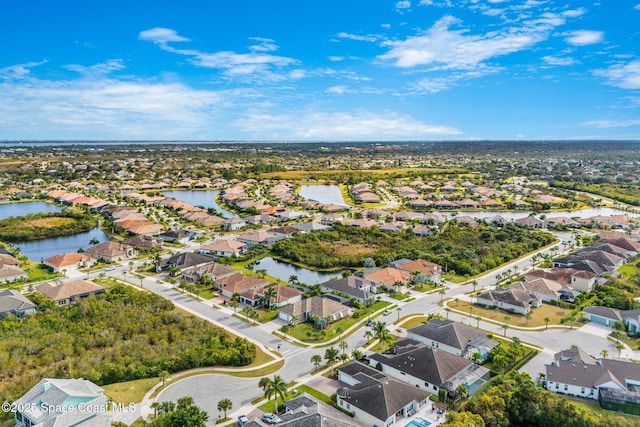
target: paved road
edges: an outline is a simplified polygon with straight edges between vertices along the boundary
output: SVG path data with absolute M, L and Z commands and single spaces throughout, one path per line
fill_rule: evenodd
M 325 348 L 305 348 L 294 345 L 270 334 L 278 325 L 272 324 L 253 326 L 232 316 L 232 311 L 225 308 L 216 309 L 173 290 L 169 285 L 160 283 L 155 278 L 133 279 L 127 272 L 127 267 L 121 267 L 107 273 L 111 276 L 126 279 L 166 298 L 178 306 L 234 333 L 247 338 L 264 348 L 279 349 L 287 362 L 278 373 L 285 381 L 297 381 L 303 383 L 311 379 L 309 373 L 313 366 L 309 360 L 313 354 L 324 355 Z M 191 395 L 198 406 L 210 413 L 212 426 L 217 417 L 217 401 L 226 397 L 232 398 L 234 408 L 228 415 L 233 416 L 249 410 L 251 400 L 261 395 L 261 390 L 257 387 L 258 379 L 244 379 L 222 375 L 203 375 L 185 379 L 172 384 L 159 395 L 158 401 L 175 400 L 184 395 Z M 596 330 L 551 330 L 528 332 L 509 329 L 507 335 L 519 337 L 523 341 L 545 348 L 544 352 L 527 365 L 524 369 L 535 377 L 550 360 L 553 354 L 574 344 L 586 348 L 596 355 L 605 347 L 611 356 L 617 354 L 614 346 Z M 399 302 L 401 311 L 392 310 L 391 314 L 375 318 L 390 325 L 400 317 L 415 314 L 426 314 L 440 312 L 444 309 L 439 304 L 443 296 L 436 294 L 427 295 L 414 292 L 415 300 L 407 303 Z M 529 256 L 494 271 L 478 279 L 476 289 L 492 289 L 495 285 L 495 276 L 517 266 L 517 272 L 521 273 L 533 267 Z M 350 350 L 366 345 L 365 333 L 368 328 L 362 327 L 346 338 Z M 459 285 L 448 283 L 445 298 L 455 298 L 473 290 L 473 285 Z M 500 335 L 504 332 L 502 326 L 482 321 L 480 327 Z M 450 313 L 450 319 L 476 324 L 466 316 Z M 558 235 L 559 239 L 566 240 L 570 235 Z M 390 331 L 396 334 L 396 326 L 390 326 Z M 551 254 L 551 247 L 541 252 Z M 565 249 L 559 242 L 554 246 Z

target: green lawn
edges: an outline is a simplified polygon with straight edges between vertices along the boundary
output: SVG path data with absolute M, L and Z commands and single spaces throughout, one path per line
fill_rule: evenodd
M 414 317 L 410 317 L 405 320 L 401 318 L 399 324 L 398 322 L 398 326 L 403 327 L 401 328 L 409 329 L 424 323 L 427 319 L 427 316 L 416 316 Z
M 106 395 L 116 402 L 125 404 L 141 402 L 147 392 L 160 381 L 158 377 L 150 378 L 117 383 L 103 386 Z
M 453 309 L 464 311 L 468 317 L 471 308 L 471 312 L 470 323 L 475 326 L 476 322 L 475 317 L 480 316 L 486 319 L 490 319 L 501 323 L 505 323 L 505 316 L 510 316 L 508 323 L 513 326 L 522 327 L 531 327 L 546 326 L 544 319 L 548 317 L 550 320 L 549 325 L 571 325 L 570 322 L 561 323 L 561 319 L 572 311 L 570 310 L 558 307 L 547 304 L 543 304 L 539 307 L 531 310 L 530 316 L 525 316 L 496 309 L 488 309 L 473 305 L 465 301 L 449 301 L 448 305 Z M 576 326 L 580 322 L 573 322 Z
M 50 280 L 57 277 L 61 277 L 62 275 L 58 273 L 54 273 L 48 268 L 38 262 L 28 261 L 28 262 L 21 264 L 21 268 L 28 274 L 28 282 L 35 282 L 39 281 Z
M 628 279 L 634 275 L 637 274 L 639 268 L 634 264 L 636 263 L 629 263 L 623 265 L 616 270 L 621 273 L 624 278 L 624 279 Z

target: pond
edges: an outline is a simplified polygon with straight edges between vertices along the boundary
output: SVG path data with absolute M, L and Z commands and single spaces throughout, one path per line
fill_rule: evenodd
M 164 196 L 172 198 L 197 206 L 201 206 L 205 208 L 212 208 L 221 213 L 224 218 L 238 217 L 239 215 L 224 209 L 219 205 L 217 203 L 215 199 L 220 192 L 216 190 L 173 190 L 162 192 Z
M 88 231 L 72 235 L 45 239 L 21 243 L 15 243 L 14 246 L 21 248 L 21 254 L 26 256 L 33 261 L 38 262 L 45 258 L 60 254 L 72 252 L 77 252 L 79 248 L 87 248 L 93 245 L 89 242 L 95 238 L 101 243 L 112 239 L 98 227 L 96 227 Z
M 347 206 L 338 185 L 301 185 L 300 188 L 299 195 L 307 199 L 312 200 L 325 204 L 334 204 L 342 206 Z
M 0 219 L 3 219 L 14 216 L 21 216 L 46 212 L 62 212 L 61 208 L 55 205 L 49 203 L 38 201 L 28 202 L 12 203 L 0 204 Z
M 311 285 L 325 282 L 341 275 L 341 272 L 324 272 L 314 271 L 276 260 L 270 257 L 265 257 L 256 262 L 253 270 L 262 269 L 266 270 L 268 274 L 281 280 L 288 281 L 290 276 L 294 275 L 298 277 L 299 282 Z

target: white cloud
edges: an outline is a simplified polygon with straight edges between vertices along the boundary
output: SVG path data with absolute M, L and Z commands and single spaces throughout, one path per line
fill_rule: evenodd
M 605 120 L 600 120 L 588 121 L 581 124 L 589 127 L 601 128 L 605 129 L 610 128 L 636 126 L 640 125 L 640 120 L 611 120 L 603 119 Z
M 513 27 L 477 35 L 470 35 L 466 29 L 453 30 L 449 28 L 462 22 L 451 16 L 445 16 L 437 22 L 427 31 L 423 34 L 409 37 L 405 40 L 383 42 L 382 46 L 391 48 L 388 52 L 378 57 L 378 59 L 391 62 L 397 67 L 406 68 L 422 65 L 439 65 L 439 69 L 473 69 L 484 61 L 500 56 L 516 52 L 530 47 L 547 38 L 550 31 L 554 28 L 564 23 L 564 19 L 556 14 L 546 13 L 539 18 L 525 22 L 521 27 Z
M 360 35 L 352 34 L 344 32 L 341 32 L 337 34 L 339 38 L 348 39 L 359 41 L 375 42 L 378 41 L 378 36 L 372 35 Z
M 101 63 L 90 66 L 86 66 L 75 64 L 70 64 L 65 66 L 65 68 L 79 73 L 85 75 L 105 75 L 118 70 L 124 69 L 125 65 L 123 64 L 122 60 L 118 59 L 114 59 L 104 62 L 106 63 Z
M 396 10 L 400 11 L 401 12 L 404 10 L 411 8 L 411 1 L 409 0 L 399 0 L 401 1 L 397 1 L 395 5 Z
M 608 84 L 625 89 L 640 89 L 640 60 L 635 60 L 628 63 L 622 63 L 613 65 L 606 69 L 595 70 L 594 74 L 608 79 Z
M 249 50 L 256 52 L 270 52 L 277 51 L 279 48 L 273 40 L 265 38 L 253 37 L 249 39 L 260 42 L 256 45 L 249 46 Z
M 329 93 L 341 95 L 346 93 L 349 92 L 348 87 L 343 85 L 338 85 L 340 86 L 335 86 L 327 88 L 326 92 Z
M 37 67 L 44 64 L 48 62 L 47 60 L 36 62 L 31 62 L 9 66 L 8 67 L 0 68 L 0 79 L 18 79 L 23 78 L 29 75 L 31 71 L 31 68 Z
M 291 76 L 299 76 L 300 73 L 277 72 L 273 69 L 280 69 L 299 63 L 294 59 L 266 53 L 275 51 L 279 48 L 272 39 L 254 37 L 250 39 L 259 43 L 248 47 L 251 53 L 238 53 L 231 51 L 222 51 L 211 53 L 196 50 L 178 49 L 169 46 L 167 42 L 188 41 L 190 40 L 178 35 L 174 30 L 163 28 L 155 28 L 150 30 L 143 31 L 139 34 L 139 39 L 151 41 L 159 45 L 163 50 L 190 57 L 190 62 L 200 67 L 222 70 L 227 77 L 246 79 L 256 83 L 262 81 L 279 81 L 284 80 Z
M 368 139 L 372 138 L 381 139 L 418 138 L 440 135 L 447 136 L 461 134 L 459 130 L 453 127 L 440 125 L 429 125 L 405 115 L 401 115 L 395 112 L 386 112 L 382 114 L 378 114 L 367 111 L 357 111 L 355 112 L 338 112 L 334 113 L 318 112 L 290 115 L 275 115 L 256 112 L 243 119 L 236 121 L 235 125 L 247 132 L 251 133 L 255 138 L 276 139 L 286 136 L 309 140 L 319 140 Z
M 49 138 L 53 135 L 62 138 L 153 138 L 174 137 L 191 138 L 206 135 L 215 119 L 218 109 L 229 105 L 229 94 L 193 89 L 181 83 L 156 83 L 141 81 L 126 81 L 104 78 L 84 78 L 76 80 L 48 81 L 30 78 L 15 84 L 3 84 L 0 102 L 0 115 L 4 135 L 15 135 L 20 138 Z
M 564 34 L 568 36 L 566 39 L 567 43 L 576 46 L 584 46 L 598 43 L 602 42 L 605 34 L 601 31 L 583 30 L 579 30 Z
M 159 44 L 164 45 L 170 42 L 183 42 L 190 41 L 189 39 L 178 35 L 176 31 L 171 29 L 157 27 L 152 29 L 147 30 L 139 32 L 139 39 L 153 42 Z
M 578 9 L 568 10 L 562 12 L 562 15 L 569 18 L 575 18 L 583 15 L 587 12 L 585 8 L 576 8 Z
M 380 26 L 385 29 L 389 29 L 391 28 L 391 24 L 387 23 L 383 24 L 380 25 Z
M 333 62 L 339 62 L 344 60 L 346 58 L 343 56 L 329 56 L 328 59 Z
M 635 11 L 636 10 L 640 10 L 640 4 L 638 4 L 634 6 Z
M 545 56 L 542 58 L 547 64 L 557 66 L 567 66 L 576 64 L 577 62 L 574 58 L 564 57 L 549 56 Z

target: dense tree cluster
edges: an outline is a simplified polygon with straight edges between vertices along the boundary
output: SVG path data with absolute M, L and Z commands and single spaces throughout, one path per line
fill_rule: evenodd
M 156 417 L 152 420 L 145 422 L 144 425 L 150 427 L 205 427 L 206 423 L 209 418 L 208 413 L 202 410 L 194 404 L 193 398 L 189 396 L 185 396 L 177 400 L 177 405 L 170 401 L 160 403 L 154 408 L 156 412 Z
M 637 425 L 637 421 L 633 420 L 611 413 L 603 413 L 587 412 L 574 405 L 566 398 L 555 394 L 545 389 L 539 384 L 532 381 L 528 374 L 515 372 L 506 377 L 497 377 L 485 392 L 476 396 L 470 400 L 463 412 L 450 415 L 445 426 L 466 427 L 507 427 L 511 426 L 528 427 L 596 427 L 602 426 L 617 427 L 628 427 Z
M 356 228 L 336 224 L 333 231 L 301 234 L 275 243 L 272 249 L 276 255 L 292 261 L 320 268 L 337 268 L 360 267 L 367 258 L 372 258 L 376 265 L 384 265 L 398 258 L 424 259 L 440 264 L 448 270 L 452 270 L 461 275 L 474 275 L 496 267 L 506 262 L 553 242 L 554 238 L 550 234 L 525 229 L 509 224 L 502 228 L 491 227 L 482 225 L 474 228 L 450 223 L 437 236 L 417 237 L 409 231 L 394 233 L 381 232 L 377 227 L 365 228 Z
M 162 371 L 175 372 L 198 367 L 221 365 L 239 366 L 250 364 L 256 357 L 255 346 L 246 340 L 232 337 L 222 329 L 194 317 L 182 315 L 174 310 L 172 303 L 157 295 L 138 291 L 122 285 L 116 285 L 104 294 L 82 300 L 73 306 L 59 307 L 43 297 L 34 298 L 39 312 L 21 319 L 14 317 L 3 318 L 0 324 L 0 401 L 11 401 L 29 389 L 43 377 L 82 377 L 101 385 L 124 381 L 158 376 Z
M 640 205 L 640 188 L 636 183 L 630 184 L 619 184 L 608 182 L 591 183 L 577 182 L 570 182 L 552 181 L 551 185 L 555 187 L 585 192 L 595 194 L 613 199 L 628 204 L 638 206 Z
M 61 236 L 71 235 L 90 230 L 98 225 L 97 219 L 90 215 L 79 212 L 66 211 L 61 213 L 43 213 L 31 214 L 19 217 L 11 217 L 0 220 L 0 240 L 11 242 L 21 242 Z M 45 225 L 48 219 L 49 225 Z

